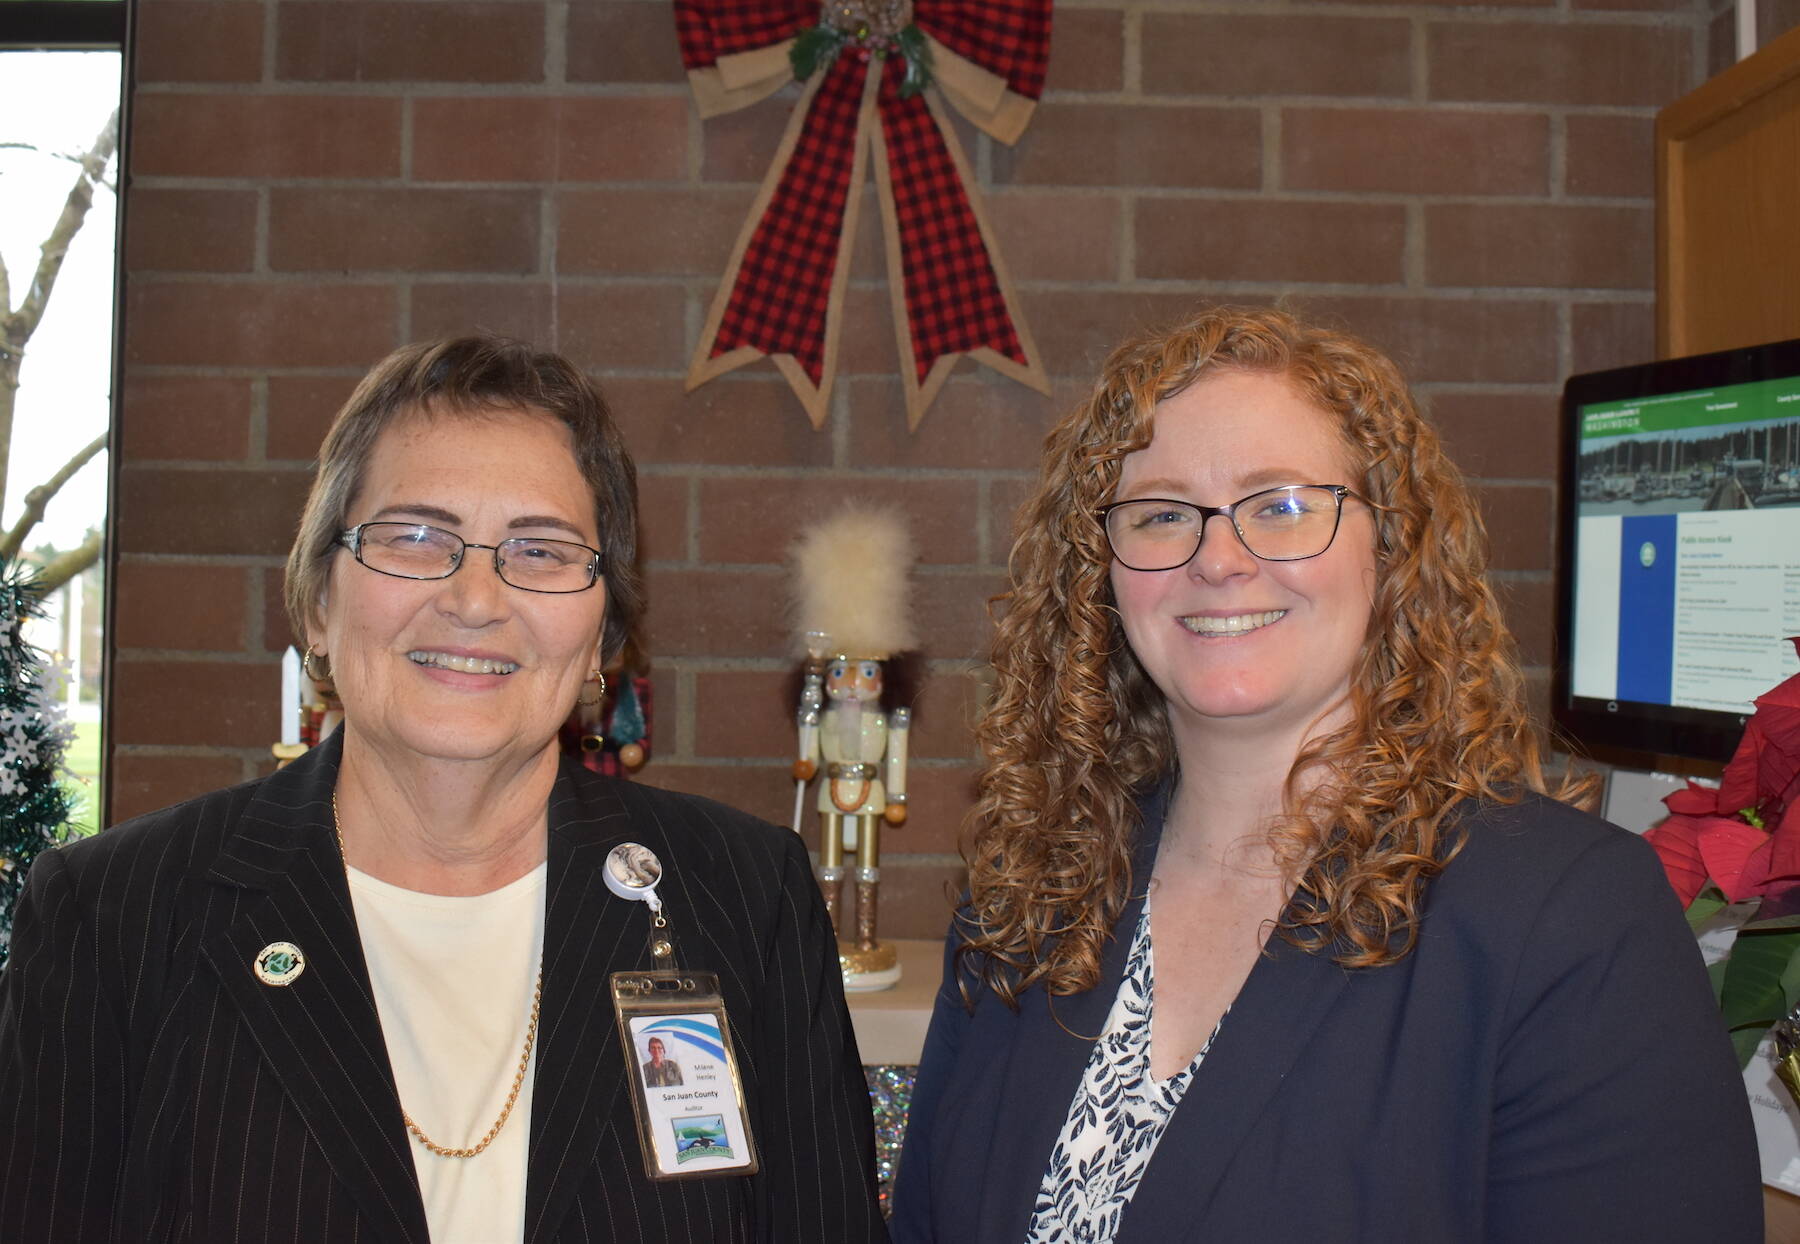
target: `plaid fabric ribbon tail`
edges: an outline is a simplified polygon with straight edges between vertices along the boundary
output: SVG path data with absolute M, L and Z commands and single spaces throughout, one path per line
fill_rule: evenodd
M 995 42 L 991 26 L 959 28 L 968 19 L 953 11 L 934 30 L 930 3 L 916 4 L 915 19 L 928 33 L 935 87 L 923 94 L 903 95 L 905 65 L 900 57 L 841 55 L 808 81 L 739 238 L 690 366 L 689 389 L 761 357 L 771 357 L 800 399 L 816 429 L 829 409 L 862 184 L 873 161 L 885 232 L 887 263 L 910 427 L 915 427 L 963 354 L 1047 394 L 1048 381 L 938 94 L 988 132 L 1010 143 L 1022 132 L 1041 84 L 1048 43 L 1048 0 L 999 0 L 1002 15 L 1025 16 L 1023 37 Z M 677 18 L 690 79 L 703 116 L 747 106 L 773 93 L 793 77 L 787 56 L 795 33 L 817 20 L 816 4 L 746 4 L 744 0 L 677 0 Z M 969 54 L 989 56 L 1006 75 L 981 68 Z

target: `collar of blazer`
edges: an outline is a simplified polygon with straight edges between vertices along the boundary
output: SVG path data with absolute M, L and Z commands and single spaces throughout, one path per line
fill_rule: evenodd
M 1241 990 L 1208 1055 L 1190 1083 L 1158 1146 L 1181 1159 L 1151 1162 L 1121 1222 L 1120 1238 L 1132 1238 L 1130 1223 L 1199 1222 L 1243 1137 L 1340 995 L 1349 974 L 1332 962 L 1331 953 L 1308 954 L 1272 935 Z M 1099 983 L 1084 993 L 1052 999 L 1035 988 L 1021 1004 L 1019 1048 L 1031 1056 L 1011 1058 L 1002 1099 L 1020 1108 L 1008 1121 L 1009 1143 L 994 1147 L 998 1158 L 989 1186 L 1010 1191 L 985 1199 L 978 1239 L 1023 1238 L 1034 1207 L 1042 1166 L 1028 1180 L 1016 1177 L 1017 1154 L 1040 1154 L 1046 1163 L 1116 996 L 1156 856 L 1172 783 L 1166 780 L 1147 792 L 1141 805 L 1142 827 L 1134 852 L 1132 894 L 1103 953 Z
M 201 931 L 201 947 L 270 1067 L 380 1239 L 427 1244 L 428 1236 L 416 1173 L 331 823 L 330 801 L 342 752 L 341 733 L 262 782 L 206 872 L 208 881 L 265 893 L 262 901 L 208 906 L 235 915 Z M 526 1241 L 552 1239 L 607 1128 L 632 1125 L 623 1088 L 627 1074 L 607 991 L 595 984 L 608 972 L 650 966 L 639 905 L 613 900 L 600 881 L 600 867 L 610 847 L 634 838 L 671 860 L 660 826 L 630 815 L 617 785 L 564 760 L 550 799 L 543 994 L 530 1123 L 526 1217 Z M 307 970 L 288 987 L 265 987 L 251 973 L 252 956 L 271 941 L 293 941 L 307 956 Z

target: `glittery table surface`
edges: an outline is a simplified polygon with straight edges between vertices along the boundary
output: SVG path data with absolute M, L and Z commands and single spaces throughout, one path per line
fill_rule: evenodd
M 876 1164 L 880 1202 L 884 1216 L 891 1214 L 891 1198 L 917 1071 L 917 1066 L 889 1065 L 885 1066 L 865 1066 L 865 1076 L 868 1084 L 875 1129 Z

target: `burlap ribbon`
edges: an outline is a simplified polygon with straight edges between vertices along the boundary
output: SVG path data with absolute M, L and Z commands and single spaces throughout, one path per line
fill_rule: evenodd
M 772 358 L 818 428 L 825 418 L 837 365 L 845 290 L 863 180 L 873 162 L 885 231 L 890 293 L 901 355 L 909 428 L 916 425 L 963 354 L 1045 394 L 1050 386 L 941 100 L 993 137 L 1010 144 L 1023 132 L 1042 89 L 1049 44 L 1051 0 L 993 0 L 980 4 L 916 0 L 911 17 L 928 47 L 931 86 L 920 94 L 904 89 L 908 65 L 899 54 L 883 55 L 853 43 L 809 78 L 733 252 L 687 375 L 688 389 L 764 356 Z M 702 118 L 753 105 L 795 79 L 789 50 L 822 17 L 819 0 L 675 0 L 683 56 Z

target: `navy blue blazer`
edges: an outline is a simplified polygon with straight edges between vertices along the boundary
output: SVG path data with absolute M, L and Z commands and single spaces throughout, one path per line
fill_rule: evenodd
M 1535 795 L 1515 807 L 1483 806 L 1466 818 L 1468 845 L 1430 886 L 1417 950 L 1395 965 L 1353 972 L 1271 937 L 1168 1126 L 1122 1222 L 1116 1243 L 1249 1240 L 1519 1241 L 1754 1242 L 1762 1240 L 1759 1170 L 1747 1100 L 1694 940 L 1652 851 L 1630 833 Z M 1029 989 L 1015 1014 L 989 991 L 968 1014 L 947 971 L 918 1071 L 890 1227 L 897 1244 L 1020 1244 L 1050 1152 L 1114 998 L 1142 905 L 1141 893 L 1124 910 L 1095 988 L 1060 999 Z M 1162 811 L 1149 806 L 1135 876 L 1149 877 Z
M 18 908 L 10 962 L 0 981 L 0 1239 L 12 1244 L 191 1242 L 427 1244 L 427 1223 L 330 816 L 340 745 L 335 737 L 276 775 L 140 818 L 37 858 Z M 551 796 L 541 1015 L 529 1133 L 525 1239 L 532 1244 L 878 1242 L 886 1239 L 874 1193 L 872 1116 L 842 992 L 836 947 L 804 849 L 797 836 L 710 801 L 601 777 L 565 760 Z M 609 849 L 626 840 L 647 845 L 664 863 L 663 894 L 685 966 L 717 972 L 732 1024 L 763 1169 L 753 1176 L 651 1183 L 643 1172 L 608 974 L 650 967 L 648 911 L 608 893 L 599 872 Z M 259 983 L 250 964 L 263 945 L 292 941 L 308 956 L 305 972 L 282 989 Z

